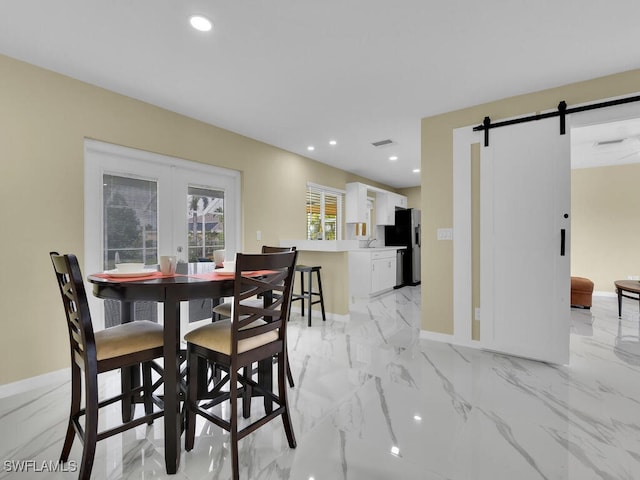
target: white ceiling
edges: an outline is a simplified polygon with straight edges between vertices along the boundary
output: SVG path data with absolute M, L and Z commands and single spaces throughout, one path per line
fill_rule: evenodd
M 498 99 L 640 67 L 639 0 L 483 0 L 0 0 L 0 53 L 172 110 L 395 187 L 416 186 L 421 178 L 411 170 L 420 166 L 420 118 Z M 191 29 L 187 20 L 192 13 L 206 14 L 214 23 L 214 31 L 204 34 Z M 370 143 L 391 138 L 397 145 L 376 150 Z M 339 142 L 334 148 L 327 145 L 330 138 Z M 400 156 L 395 163 L 387 159 L 393 154 Z M 307 152 L 307 145 L 315 145 L 315 151 Z

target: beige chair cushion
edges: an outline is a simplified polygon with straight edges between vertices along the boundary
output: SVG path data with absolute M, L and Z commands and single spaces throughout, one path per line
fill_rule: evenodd
M 213 308 L 213 312 L 218 314 L 222 316 L 230 318 L 232 315 L 232 303 L 230 302 L 226 302 L 216 306 Z
M 194 330 L 185 335 L 185 340 L 196 345 L 227 355 L 231 354 L 231 320 L 224 320 L 208 324 Z M 238 352 L 242 353 L 272 342 L 278 340 L 278 330 L 274 330 L 246 339 L 239 341 L 238 348 Z M 248 328 L 267 323 L 262 320 L 257 320 L 245 328 Z
M 213 312 L 225 317 L 231 318 L 232 314 L 233 302 L 225 302 L 218 305 L 213 308 Z M 264 306 L 264 300 L 257 298 L 251 299 L 241 302 L 244 304 L 242 305 L 260 307 Z
M 95 333 L 95 337 L 97 356 L 98 361 L 110 358 L 114 358 L 136 352 L 158 347 L 163 345 L 163 326 L 146 320 L 144 321 L 136 321 L 112 327 Z

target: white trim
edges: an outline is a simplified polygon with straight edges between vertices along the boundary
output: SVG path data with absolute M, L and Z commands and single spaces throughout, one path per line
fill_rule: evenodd
M 185 199 L 187 185 L 209 188 L 213 187 L 225 191 L 225 215 L 234 220 L 233 224 L 224 232 L 227 255 L 233 255 L 242 248 L 241 174 L 239 171 L 191 161 L 156 153 L 85 138 L 84 143 L 84 231 L 85 235 L 84 248 L 84 264 L 83 269 L 87 274 L 103 269 L 102 253 L 103 249 L 102 224 L 103 226 L 102 184 L 103 174 L 121 174 L 128 177 L 135 177 L 158 182 L 158 193 L 159 211 L 165 212 L 159 220 L 158 254 L 163 255 L 182 247 L 182 256 L 188 255 L 188 246 L 186 242 L 186 229 L 181 229 L 179 222 L 186 221 L 181 209 L 185 206 L 174 197 L 179 193 L 178 188 L 184 188 Z M 104 326 L 103 307 L 101 301 L 89 295 L 89 303 L 93 313 L 94 329 L 101 330 Z M 163 227 L 161 221 L 168 221 L 172 224 L 170 228 Z M 91 290 L 90 285 L 86 285 L 87 289 Z
M 453 337 L 456 344 L 470 342 L 472 338 L 472 256 L 471 205 L 471 145 L 481 141 L 482 135 L 478 132 L 473 132 L 473 126 L 453 129 L 453 285 Z
M 37 388 L 44 387 L 55 384 L 59 384 L 71 381 L 71 368 L 66 368 L 57 371 L 51 372 L 11 383 L 0 385 L 0 399 L 1 399 L 33 390 Z
M 322 185 L 309 181 L 307 181 L 307 189 L 315 189 L 327 192 L 339 194 L 346 195 L 346 190 L 342 189 L 335 188 Z
M 420 340 L 437 341 L 435 342 L 445 343 L 457 346 L 476 349 L 479 350 L 483 350 L 483 348 L 479 341 L 473 340 L 464 341 L 459 339 L 456 335 L 445 334 L 423 330 L 421 330 L 419 336 Z
M 593 294 L 593 296 L 616 298 L 617 298 L 617 294 L 613 292 L 603 291 L 594 291 Z

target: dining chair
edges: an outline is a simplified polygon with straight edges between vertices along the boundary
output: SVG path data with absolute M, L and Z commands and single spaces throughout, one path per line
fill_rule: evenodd
M 232 318 L 208 324 L 190 332 L 184 337 L 187 342 L 188 382 L 186 405 L 185 448 L 188 452 L 194 448 L 196 415 L 200 415 L 209 421 L 230 432 L 232 479 L 239 480 L 238 444 L 239 440 L 274 418 L 281 416 L 289 446 L 296 447 L 287 398 L 286 371 L 286 331 L 297 251 L 274 254 L 237 254 L 236 261 Z M 265 413 L 259 418 L 246 419 L 240 427 L 238 416 L 238 400 L 247 390 L 265 397 L 271 407 L 275 404 L 276 408 L 265 408 Z M 277 393 L 258 376 L 257 382 L 241 371 L 257 362 L 266 361 L 269 365 L 275 356 L 277 363 Z M 220 367 L 226 375 L 207 392 L 198 392 L 199 358 L 203 358 Z M 270 292 L 278 293 L 271 305 L 258 305 L 246 301 L 257 295 Z M 210 408 L 227 401 L 231 404 L 229 409 L 222 409 L 223 413 L 217 414 Z M 246 272 L 265 272 L 258 276 L 249 276 Z M 222 390 L 227 385 L 229 390 Z
M 232 309 L 233 301 L 229 301 L 227 302 L 221 303 L 213 308 L 214 314 L 218 315 L 218 318 L 230 318 Z M 296 246 L 288 247 L 279 247 L 262 245 L 262 254 L 277 253 L 282 253 L 296 251 Z M 287 360 L 287 376 L 290 387 L 294 387 L 295 385 L 289 362 Z M 255 306 L 263 303 L 263 299 L 256 298 L 251 300 Z M 290 319 L 287 316 L 287 321 Z M 293 294 L 292 299 L 293 301 Z
M 98 441 L 145 423 L 150 424 L 164 414 L 162 401 L 152 391 L 160 385 L 152 383 L 151 368 L 158 369 L 151 361 L 163 356 L 163 327 L 150 321 L 137 321 L 116 326 L 100 331 L 94 332 L 81 270 L 74 254 L 61 255 L 56 252 L 50 253 L 65 312 L 70 344 L 71 368 L 71 404 L 68 424 L 60 461 L 66 463 L 76 434 L 83 444 L 82 458 L 79 469 L 79 478 L 86 479 L 90 477 Z M 115 396 L 99 400 L 98 374 L 117 369 L 142 365 L 143 375 L 143 385 L 134 387 Z M 145 414 L 122 423 L 115 427 L 98 432 L 98 418 L 100 409 L 124 399 L 144 401 Z M 84 408 L 81 409 L 83 377 L 84 381 Z M 84 428 L 79 421 L 84 416 Z M 154 404 L 159 408 L 154 410 Z
M 230 318 L 231 316 L 232 307 L 233 301 L 228 301 L 213 307 L 213 312 L 219 315 L 224 318 Z M 281 253 L 295 251 L 297 247 L 280 247 L 268 246 L 264 245 L 262 248 L 262 254 L 273 253 Z M 257 304 L 263 300 L 255 299 L 255 303 Z

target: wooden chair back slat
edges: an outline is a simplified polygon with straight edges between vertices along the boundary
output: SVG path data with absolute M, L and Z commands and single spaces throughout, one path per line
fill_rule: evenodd
M 237 353 L 237 342 L 246 339 L 272 331 L 278 331 L 278 341 L 283 341 L 286 334 L 286 324 L 290 303 L 297 252 L 288 250 L 284 252 L 257 254 L 238 254 L 236 258 L 236 269 L 234 289 L 234 301 L 232 321 L 232 355 Z M 256 295 L 270 295 L 273 299 L 272 304 L 259 307 L 254 304 L 245 304 L 244 301 Z M 254 272 L 256 271 L 269 272 L 259 277 L 244 276 L 242 272 Z M 264 319 L 267 323 L 252 326 L 255 321 Z
M 78 261 L 75 255 L 71 254 L 65 255 L 60 255 L 56 252 L 51 252 L 50 256 L 53 264 L 66 315 L 71 351 L 71 360 L 84 368 L 89 358 L 95 363 L 95 340 L 91 317 L 82 276 Z

